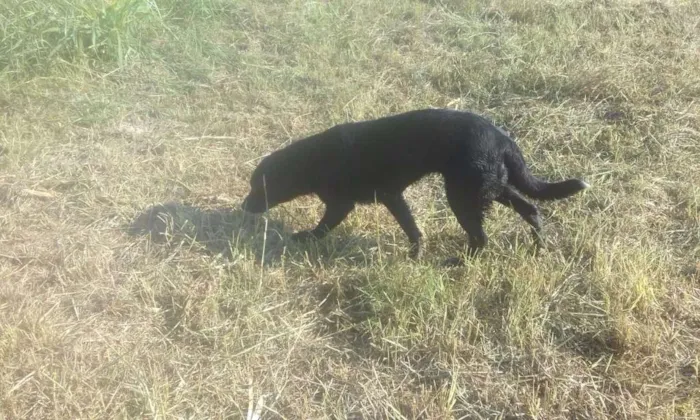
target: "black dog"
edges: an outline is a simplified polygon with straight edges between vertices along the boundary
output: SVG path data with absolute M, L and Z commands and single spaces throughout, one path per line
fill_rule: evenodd
M 357 203 L 381 202 L 385 205 L 407 235 L 411 245 L 410 258 L 417 258 L 420 254 L 421 233 L 402 194 L 407 187 L 429 173 L 441 173 L 444 179 L 448 203 L 468 237 L 470 255 L 487 245 L 487 237 L 482 227 L 484 213 L 494 200 L 515 210 L 531 226 L 536 240 L 540 241 L 541 219 L 537 207 L 524 199 L 515 189 L 535 199 L 562 199 L 589 187 L 577 178 L 554 183 L 544 182 L 531 174 L 518 147 L 505 132 L 478 115 L 450 110 L 430 109 L 413 111 L 369 121 L 341 124 L 320 133 L 295 142 L 265 157 L 253 172 L 250 183 L 251 191 L 242 204 L 242 210 L 258 213 L 303 195 L 314 193 L 326 204 L 325 213 L 315 229 L 296 233 L 292 239 L 321 238 L 343 221 Z

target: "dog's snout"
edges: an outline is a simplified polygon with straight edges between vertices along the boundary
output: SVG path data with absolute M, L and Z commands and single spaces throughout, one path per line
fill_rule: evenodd
M 246 212 L 256 214 L 263 212 L 265 210 L 263 206 L 255 199 L 257 198 L 250 195 L 248 195 L 241 204 L 241 209 Z

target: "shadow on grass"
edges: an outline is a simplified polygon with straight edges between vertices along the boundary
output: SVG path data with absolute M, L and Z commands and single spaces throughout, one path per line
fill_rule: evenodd
M 345 235 L 339 230 L 324 240 L 296 243 L 290 240 L 291 231 L 281 222 L 260 216 L 250 214 L 238 209 L 226 208 L 207 209 L 180 203 L 171 202 L 152 206 L 140 213 L 126 229 L 131 236 L 146 235 L 155 243 L 173 246 L 186 245 L 212 255 L 221 255 L 232 260 L 238 256 L 253 255 L 256 261 L 265 265 L 272 265 L 281 260 L 283 255 L 293 258 L 308 258 L 313 261 L 328 261 L 341 258 L 353 262 L 366 261 L 365 251 L 376 248 L 376 241 L 354 236 Z

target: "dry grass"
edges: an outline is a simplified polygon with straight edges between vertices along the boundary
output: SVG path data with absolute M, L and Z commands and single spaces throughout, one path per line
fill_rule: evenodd
M 105 3 L 99 0 L 6 0 L 0 7 L 0 400 L 0 418 L 255 418 L 314 418 L 700 418 L 700 49 L 700 8 L 697 2 L 615 1 L 396 1 L 120 0 Z M 427 106 L 469 109 L 487 115 L 514 133 L 537 173 L 550 177 L 581 176 L 595 188 L 567 201 L 543 204 L 548 250 L 533 257 L 527 227 L 510 210 L 495 208 L 486 226 L 492 242 L 484 256 L 459 269 L 444 270 L 435 263 L 462 250 L 463 234 L 446 206 L 439 179 L 428 179 L 410 189 L 408 197 L 429 243 L 426 261 L 413 263 L 406 259 L 406 239 L 388 213 L 377 205 L 359 209 L 326 240 L 307 246 L 288 244 L 288 233 L 315 223 L 322 209 L 316 199 L 301 199 L 278 208 L 262 219 L 245 218 L 237 209 L 256 159 L 281 145 L 341 121 L 364 119 Z

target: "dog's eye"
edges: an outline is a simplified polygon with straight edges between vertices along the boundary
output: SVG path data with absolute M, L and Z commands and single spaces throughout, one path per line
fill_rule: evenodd
M 251 187 L 257 189 L 262 189 L 266 187 L 265 176 L 264 174 L 260 174 L 251 178 Z

